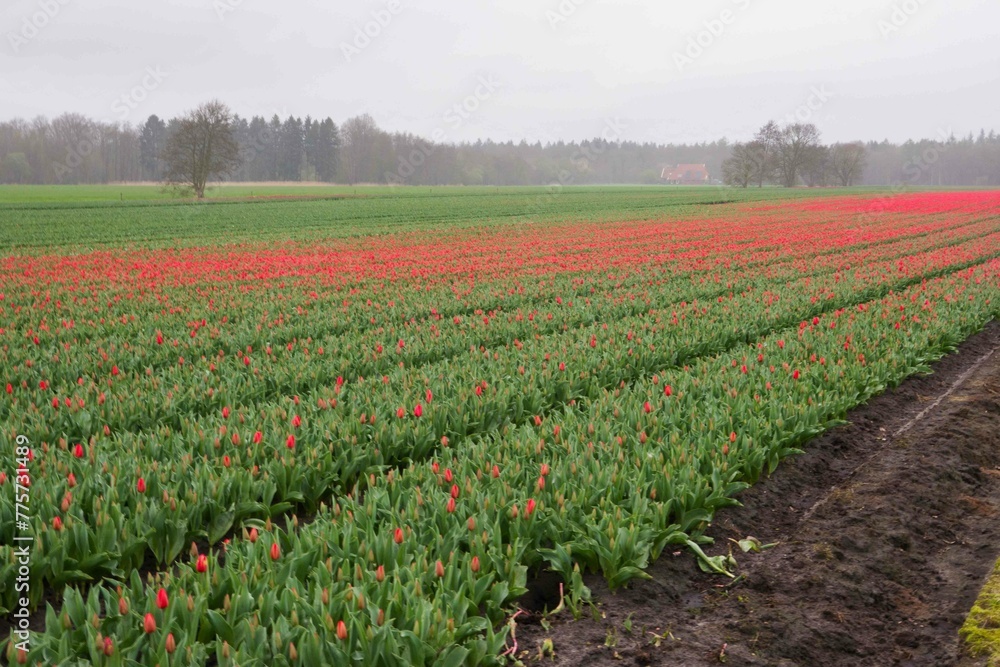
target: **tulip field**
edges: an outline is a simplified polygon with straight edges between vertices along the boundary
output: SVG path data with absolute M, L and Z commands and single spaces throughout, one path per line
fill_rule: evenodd
M 682 550 L 725 580 L 732 563 L 705 555 L 704 531 L 714 513 L 856 407 L 935 361 L 1000 314 L 1000 192 L 770 194 L 740 201 L 682 200 L 652 188 L 638 195 L 614 194 L 621 213 L 603 209 L 598 189 L 581 199 L 554 199 L 539 217 L 505 219 L 501 202 L 479 194 L 454 221 L 430 194 L 379 218 L 380 201 L 246 204 L 270 219 L 227 204 L 225 224 L 209 216 L 163 228 L 177 206 L 117 207 L 98 228 L 101 205 L 10 208 L 26 225 L 0 235 L 0 411 L 4 459 L 0 464 L 0 615 L 10 620 L 0 645 L 9 664 L 70 665 L 504 665 L 511 657 L 517 602 L 542 570 L 562 577 L 565 613 L 590 613 L 584 573 L 601 573 L 615 589 L 638 577 L 665 549 Z M 323 220 L 343 204 L 381 226 L 360 234 L 326 230 Z M 30 642 L 16 635 L 23 615 L 30 617 Z M 190 232 L 195 240 L 171 242 L 170 235 Z M 302 209 L 310 221 L 280 217 Z

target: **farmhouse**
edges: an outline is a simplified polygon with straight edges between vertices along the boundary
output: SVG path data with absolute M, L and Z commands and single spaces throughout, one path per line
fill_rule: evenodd
M 661 173 L 661 179 L 669 184 L 692 185 L 707 184 L 709 181 L 709 174 L 705 164 L 678 164 L 678 165 L 664 167 Z

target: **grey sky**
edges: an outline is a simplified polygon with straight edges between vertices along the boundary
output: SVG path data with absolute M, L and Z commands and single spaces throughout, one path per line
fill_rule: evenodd
M 336 122 L 369 111 L 381 127 L 454 141 L 477 139 L 578 139 L 596 136 L 658 142 L 746 138 L 767 119 L 784 120 L 794 114 L 819 126 L 825 140 L 932 138 L 949 129 L 960 135 L 1000 126 L 1000 3 L 995 0 L 714 0 L 694 3 L 624 0 L 474 0 L 469 2 L 419 3 L 415 0 L 0 0 L 0 119 L 79 112 L 95 118 L 140 123 L 152 112 L 169 118 L 211 98 L 220 98 L 240 114 L 332 116 Z M 356 35 L 368 26 L 369 44 Z

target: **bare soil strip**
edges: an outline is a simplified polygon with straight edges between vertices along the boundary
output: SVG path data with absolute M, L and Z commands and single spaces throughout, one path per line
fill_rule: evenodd
M 994 322 L 935 365 L 933 375 L 912 378 L 850 414 L 850 424 L 833 430 L 807 444 L 805 454 L 784 462 L 774 474 L 739 496 L 743 506 L 720 511 L 708 533 L 717 541 L 709 554 L 725 553 L 732 544 L 742 578 L 732 585 L 723 577 L 701 573 L 689 551 L 666 552 L 649 571 L 654 580 L 633 582 L 628 588 L 611 594 L 600 577 L 588 577 L 601 618 L 573 621 L 563 612 L 547 631 L 540 625 L 542 606 L 554 607 L 559 596 L 543 576 L 523 603 L 532 614 L 518 617 L 517 635 L 522 661 L 559 665 L 772 665 L 780 667 L 978 665 L 964 654 L 957 633 L 1000 552 L 1000 322 Z M 759 554 L 743 554 L 729 540 L 750 536 L 779 545 Z M 545 638 L 551 639 L 556 657 L 538 658 Z

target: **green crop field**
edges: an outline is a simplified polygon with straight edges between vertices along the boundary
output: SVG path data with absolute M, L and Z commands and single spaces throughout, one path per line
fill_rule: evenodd
M 982 190 L 923 192 L 638 187 L 381 189 L 299 188 L 225 189 L 205 203 L 175 200 L 148 188 L 0 188 L 0 414 L 6 459 L 0 465 L 0 605 L 2 650 L 8 661 L 44 665 L 503 665 L 513 653 L 512 621 L 519 598 L 545 570 L 564 583 L 563 610 L 584 614 L 592 597 L 583 575 L 600 572 L 614 589 L 641 577 L 665 549 L 682 552 L 724 581 L 738 565 L 724 555 L 707 556 L 705 530 L 715 513 L 865 401 L 921 371 L 1000 314 L 1000 192 Z M 33 639 L 23 652 L 16 632 L 30 626 Z
M 0 186 L 0 247 L 30 252 L 33 247 L 66 246 L 90 247 L 124 245 L 151 247 L 241 242 L 255 240 L 302 240 L 424 230 L 555 221 L 608 221 L 700 216 L 723 203 L 781 200 L 842 195 L 844 190 L 746 190 L 710 187 L 642 187 L 464 188 L 313 187 L 273 186 L 258 188 L 231 186 L 216 188 L 204 202 L 168 196 L 155 186 Z

